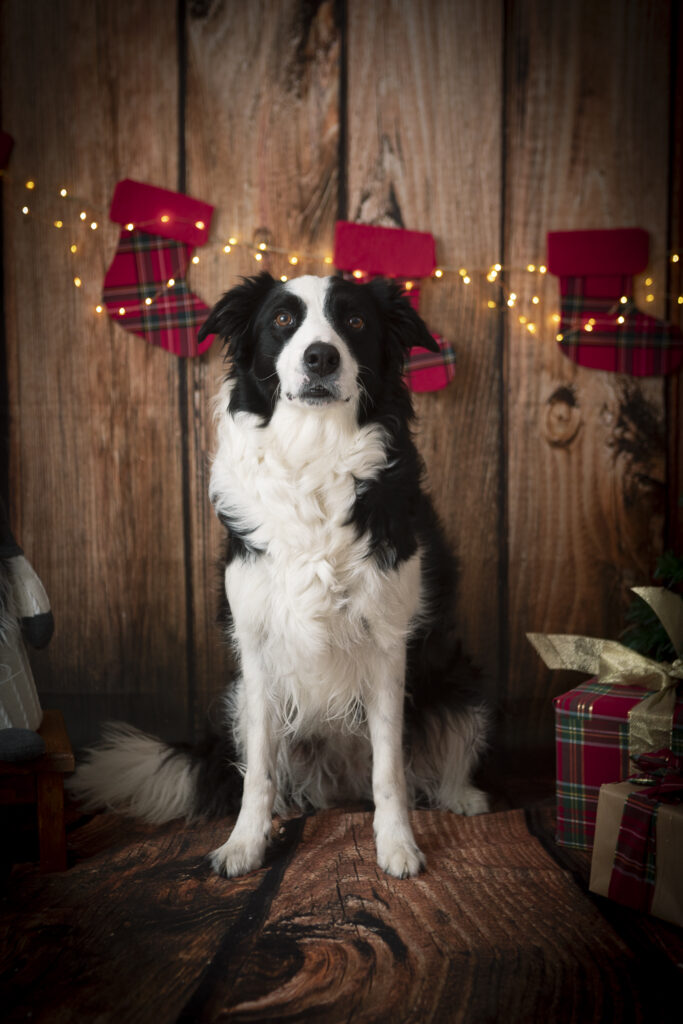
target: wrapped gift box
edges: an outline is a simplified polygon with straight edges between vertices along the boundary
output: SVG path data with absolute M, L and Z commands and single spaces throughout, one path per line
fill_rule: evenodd
M 603 785 L 599 796 L 589 888 L 594 892 L 676 924 L 683 925 L 683 803 L 665 803 L 638 793 L 643 788 L 627 781 Z M 635 794 L 639 797 L 636 811 L 643 819 L 650 816 L 644 827 L 648 828 L 649 841 L 643 843 L 641 851 L 635 844 L 622 846 L 620 834 L 623 825 L 631 835 L 633 827 L 625 816 L 627 800 Z
M 629 755 L 629 711 L 643 700 L 651 699 L 653 693 L 644 687 L 633 685 L 612 685 L 592 680 L 554 699 L 556 722 L 556 777 L 557 811 L 556 839 L 559 844 L 582 849 L 592 849 L 600 788 L 603 783 L 621 782 L 634 772 Z M 683 755 L 683 692 L 679 692 L 673 722 L 671 744 L 674 754 Z

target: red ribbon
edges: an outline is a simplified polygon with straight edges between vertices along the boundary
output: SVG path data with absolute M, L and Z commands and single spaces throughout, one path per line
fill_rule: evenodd
M 643 785 L 647 787 L 639 790 L 640 795 L 644 795 L 659 802 L 677 802 L 683 798 L 683 757 L 676 755 L 669 749 L 662 749 L 655 752 L 644 753 L 633 759 L 633 763 L 639 770 L 639 774 L 632 777 L 628 780 L 637 785 Z

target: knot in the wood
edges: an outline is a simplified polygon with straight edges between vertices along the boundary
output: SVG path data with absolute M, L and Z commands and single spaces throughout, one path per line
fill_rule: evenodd
M 574 390 L 571 386 L 563 385 L 557 388 L 547 400 L 543 423 L 543 429 L 545 437 L 549 444 L 555 447 L 565 447 L 571 444 L 577 435 L 582 423 L 581 411 Z

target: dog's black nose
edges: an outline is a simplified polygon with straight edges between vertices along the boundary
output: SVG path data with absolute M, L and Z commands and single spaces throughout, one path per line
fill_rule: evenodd
M 303 355 L 303 360 L 306 367 L 320 377 L 324 377 L 332 373 L 337 370 L 340 364 L 340 353 L 334 346 L 328 343 L 320 342 L 315 342 L 307 347 Z

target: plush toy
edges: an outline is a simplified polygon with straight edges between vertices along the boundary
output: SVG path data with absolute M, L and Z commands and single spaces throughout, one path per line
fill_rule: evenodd
M 11 533 L 4 505 L 0 501 L 0 761 L 23 761 L 42 755 L 45 749 L 44 741 L 37 732 L 42 720 L 42 711 L 32 674 L 24 641 L 37 648 L 45 646 L 51 638 L 54 626 L 50 604 L 43 585 Z

